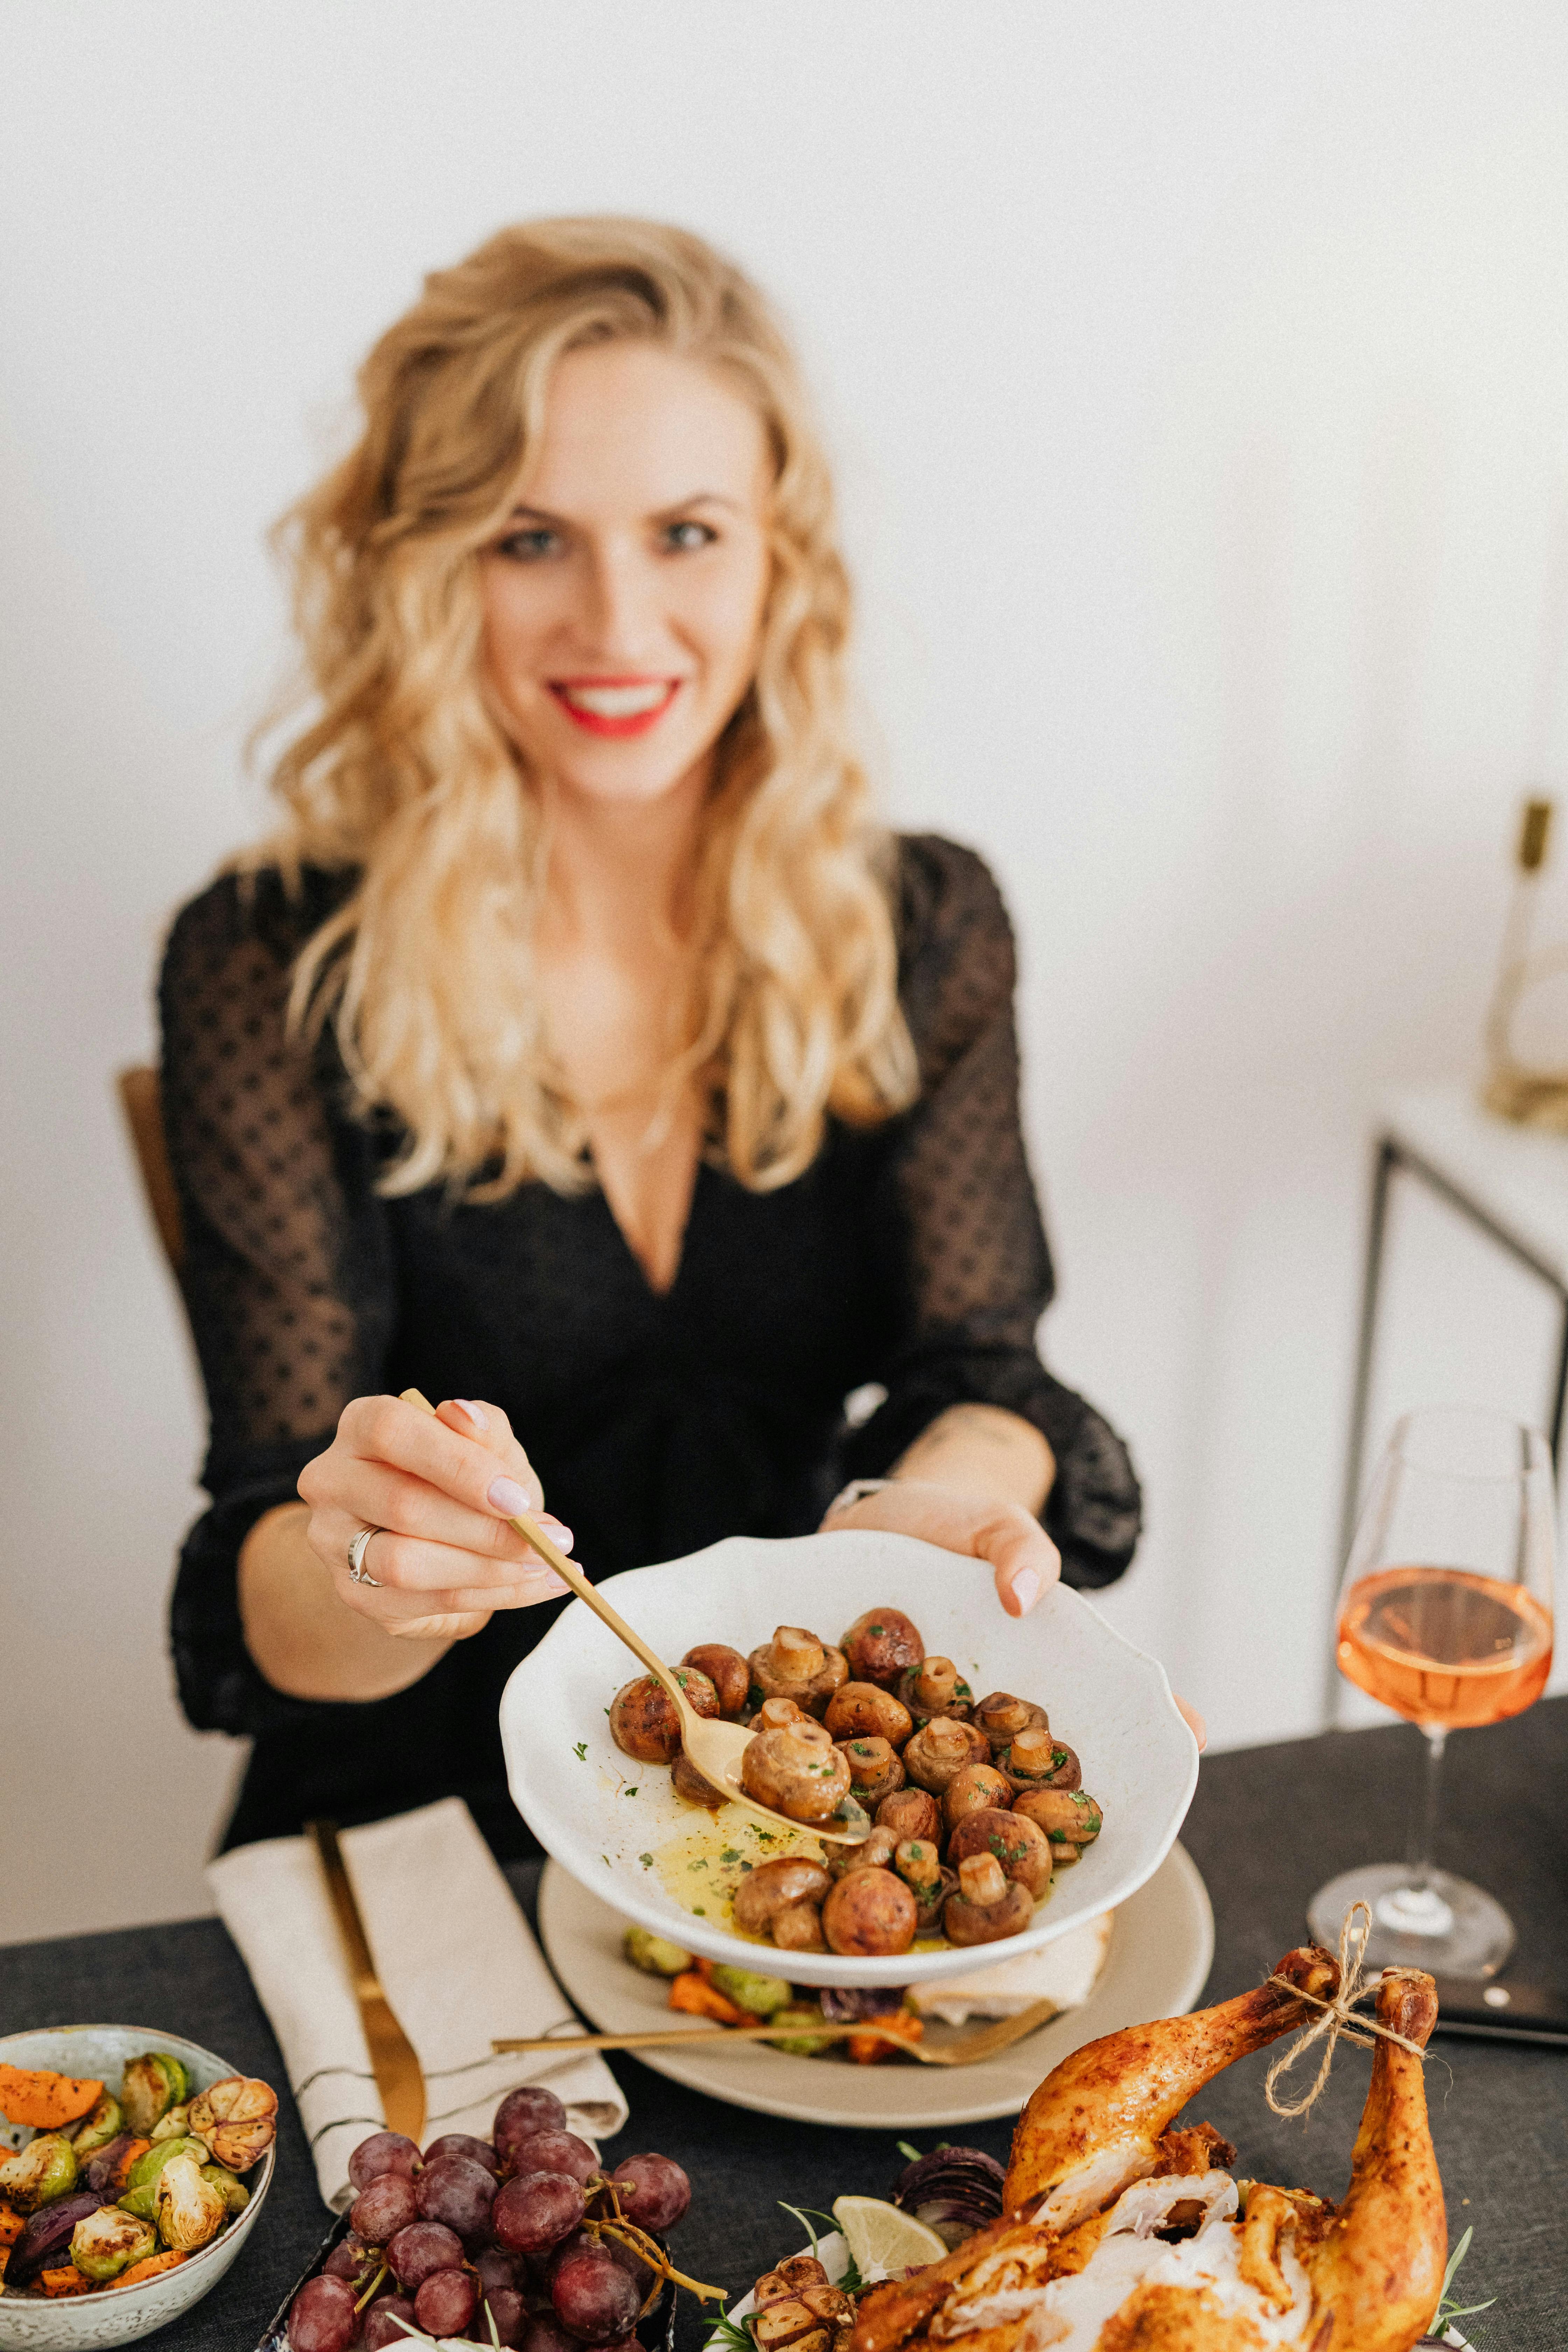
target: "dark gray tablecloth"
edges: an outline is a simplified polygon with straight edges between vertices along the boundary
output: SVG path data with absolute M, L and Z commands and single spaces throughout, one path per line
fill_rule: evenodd
M 1258 1981 L 1304 1933 L 1304 1907 L 1314 1888 L 1342 1868 L 1399 1852 L 1421 1765 L 1418 1734 L 1395 1727 L 1236 1752 L 1206 1761 L 1183 1837 L 1208 1883 L 1216 1917 L 1216 1958 L 1205 2000 L 1222 1999 Z M 1495 2310 L 1468 2326 L 1481 2352 L 1562 2352 L 1568 2344 L 1568 2053 L 1443 2038 L 1427 2074 L 1435 2136 L 1448 2196 L 1451 2236 L 1474 2225 L 1465 2301 L 1497 2296 Z M 609 2158 L 652 2147 L 675 2157 L 692 2175 L 696 2200 L 675 2249 L 690 2273 L 743 2292 L 762 2269 L 799 2243 L 799 2231 L 776 2200 L 823 2209 L 846 2189 L 885 2196 L 902 2163 L 890 2135 L 809 2126 L 727 2108 L 616 2056 L 633 2119 Z M 181 2032 L 276 2084 L 283 2080 L 279 2052 L 235 1948 L 215 1919 L 0 1949 L 0 2032 L 52 2023 L 113 2020 Z M 1486 1883 L 1510 1906 L 1520 1929 L 1514 1970 L 1521 1979 L 1568 1979 L 1568 1699 L 1543 1704 L 1514 1722 L 1452 1740 L 1440 1859 Z M 327 2225 L 299 2125 L 286 2100 L 277 2179 L 253 2240 L 222 2285 L 158 2341 L 179 2352 L 247 2352 Z M 1342 2046 L 1329 2091 L 1305 2124 L 1277 2120 L 1263 2103 L 1263 2053 L 1221 2076 L 1194 2106 L 1237 2144 L 1240 2171 L 1342 2195 L 1370 2058 Z M 973 2126 L 963 2137 L 1005 2158 L 1011 2127 L 1009 2119 Z M 685 2303 L 679 2342 L 689 2348 L 702 2340 L 695 2307 Z M 511 1875 L 531 1910 L 538 1870 L 524 1864 Z

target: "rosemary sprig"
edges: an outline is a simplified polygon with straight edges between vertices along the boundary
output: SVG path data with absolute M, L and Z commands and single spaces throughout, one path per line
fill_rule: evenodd
M 1492 2308 L 1497 2300 L 1496 2296 L 1472 2305 L 1460 2305 L 1450 2301 L 1450 2292 L 1454 2280 L 1470 2248 L 1473 2232 L 1472 2227 L 1468 2226 L 1449 2258 L 1446 2270 L 1438 2305 L 1432 2323 L 1430 2333 L 1440 2336 L 1454 2321 Z

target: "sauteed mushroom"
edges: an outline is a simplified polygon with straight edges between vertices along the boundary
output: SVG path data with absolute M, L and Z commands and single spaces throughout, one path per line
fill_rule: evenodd
M 857 1868 L 887 1868 L 891 1866 L 899 1840 L 891 1829 L 874 1825 L 859 1843 L 848 1847 L 836 1846 L 830 1852 L 828 1868 L 836 1879 Z
M 939 1655 L 927 1657 L 900 1676 L 896 1696 L 910 1713 L 917 1727 L 939 1715 L 950 1715 L 963 1719 L 970 1716 L 973 1696 L 968 1684 L 960 1677 L 953 1660 Z
M 946 1827 L 953 1831 L 967 1815 L 982 1809 L 1005 1809 L 1011 1804 L 1013 1790 L 1005 1777 L 990 1764 L 974 1762 L 964 1766 L 949 1783 L 942 1801 Z
M 924 1654 L 924 1642 L 913 1622 L 902 1612 L 890 1606 L 867 1610 L 844 1634 L 841 1644 L 854 1679 L 891 1687 L 905 1671 L 919 1664 Z
M 929 1840 L 919 1839 L 901 1842 L 895 1853 L 894 1867 L 914 1895 L 917 1906 L 916 1934 L 931 1933 L 940 1924 L 943 1904 L 958 1884 L 956 1872 L 942 1864 L 938 1847 Z
M 1055 1788 L 1025 1791 L 1015 1799 L 1014 1811 L 1039 1827 L 1049 1841 L 1056 1867 L 1066 1866 L 1079 1858 L 1082 1848 L 1097 1837 L 1102 1825 L 1102 1811 L 1097 1801 L 1083 1790 Z
M 994 1743 L 1005 1743 L 1019 1731 L 1036 1726 L 1043 1729 L 1049 1729 L 1046 1710 L 1033 1702 L 1023 1700 L 1007 1692 L 996 1691 L 977 1701 L 973 1709 L 972 1719 Z
M 849 1676 L 843 1651 L 824 1644 L 818 1637 L 805 1628 L 779 1626 L 770 1643 L 752 1652 L 748 1663 L 751 1682 L 766 1696 L 790 1697 L 809 1713 L 820 1717 L 830 1696 Z
M 909 1710 L 889 1691 L 870 1682 L 845 1682 L 831 1696 L 823 1717 L 836 1741 L 857 1737 L 880 1738 L 894 1748 L 901 1748 L 914 1727 Z
M 987 1809 L 972 1811 L 954 1830 L 948 1848 L 948 1859 L 956 1870 L 970 1856 L 988 1853 L 995 1858 L 1008 1879 L 1022 1885 L 1034 1898 L 1044 1895 L 1050 1884 L 1055 1849 L 1046 1832 L 1034 1822 L 1010 1811 Z
M 971 1763 L 989 1762 L 990 1749 L 986 1738 L 973 1726 L 948 1716 L 933 1718 L 906 1742 L 902 1759 L 909 1780 L 940 1796 L 960 1770 Z
M 674 1706 L 658 1683 L 650 1675 L 638 1676 L 617 1693 L 609 1713 L 610 1730 L 617 1747 L 639 1762 L 670 1764 L 680 1748 L 679 1723 Z M 720 1713 L 718 1696 L 707 1675 L 689 1666 L 675 1669 L 675 1677 L 697 1715 L 710 1719 Z
M 682 1751 L 675 1756 L 671 1767 L 671 1779 L 677 1793 L 688 1801 L 700 1805 L 716 1813 L 729 1801 L 725 1794 L 717 1789 L 700 1774 Z
M 787 1857 L 765 1863 L 743 1877 L 733 1897 L 733 1913 L 737 1925 L 746 1933 L 763 1935 L 774 1930 L 787 1911 L 810 1910 L 814 1916 L 832 1884 L 827 1869 L 821 1862 L 801 1857 Z M 796 1943 L 795 1948 L 807 1948 Z
M 743 1787 L 757 1801 L 804 1823 L 826 1821 L 850 1792 L 850 1770 L 846 1758 L 834 1745 L 825 1727 L 809 1719 L 760 1731 L 749 1742 L 742 1755 L 741 1775 Z
M 695 1668 L 708 1676 L 718 1696 L 721 1715 L 727 1721 L 740 1718 L 747 1708 L 752 1679 L 747 1658 L 728 1644 L 714 1643 L 696 1645 L 686 1653 L 681 1664 Z
M 905 1787 L 882 1799 L 876 1811 L 877 1824 L 893 1829 L 900 1839 L 918 1838 L 940 1843 L 943 1828 L 941 1809 L 936 1798 L 923 1788 Z
M 916 1931 L 917 1903 L 910 1890 L 894 1872 L 886 1868 L 855 1868 L 837 1880 L 823 1905 L 822 1924 L 830 1950 L 843 1956 L 876 1956 L 900 1953 L 908 1949 Z
M 884 1797 L 904 1787 L 905 1772 L 900 1757 L 885 1738 L 852 1737 L 836 1741 L 848 1762 L 853 1792 L 861 1805 L 875 1808 Z
M 960 1947 L 982 1944 L 1014 1935 L 1029 1924 L 1035 1906 L 1025 1885 L 1008 1881 L 999 1862 L 989 1853 L 967 1857 L 959 1865 L 957 1890 L 949 1896 L 943 1909 L 943 1928 L 950 1940 Z
M 1069 1747 L 1053 1739 L 1047 1728 L 1035 1727 L 1020 1731 L 996 1753 L 996 1763 L 1015 1790 L 1058 1789 L 1074 1790 L 1081 1784 L 1081 1769 L 1077 1755 Z

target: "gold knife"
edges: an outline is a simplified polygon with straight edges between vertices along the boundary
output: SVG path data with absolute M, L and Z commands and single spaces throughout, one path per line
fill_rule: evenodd
M 420 2144 L 426 2117 L 426 2085 L 417 2056 L 387 2000 L 376 1973 L 362 1918 L 342 1857 L 335 1823 L 315 1820 L 305 1826 L 321 1859 L 336 1918 L 387 2127 Z

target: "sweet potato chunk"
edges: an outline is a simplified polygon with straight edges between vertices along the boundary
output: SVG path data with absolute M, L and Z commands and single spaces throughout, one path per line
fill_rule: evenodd
M 29 2070 L 0 2063 L 0 2112 L 11 2122 L 53 2132 L 85 2116 L 103 2095 L 103 2081 L 74 2078 L 47 2069 Z

